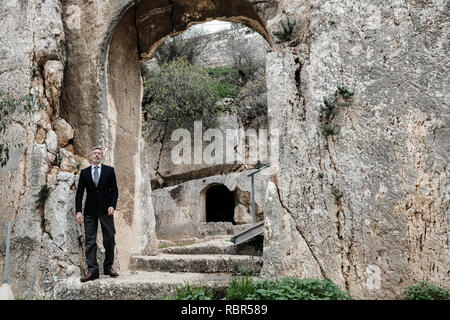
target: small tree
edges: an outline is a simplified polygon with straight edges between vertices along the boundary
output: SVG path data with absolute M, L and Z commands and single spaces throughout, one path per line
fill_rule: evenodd
M 220 98 L 219 89 L 219 82 L 214 78 L 201 66 L 189 63 L 186 58 L 178 58 L 161 66 L 160 70 L 156 71 L 150 71 L 144 79 L 144 93 L 142 106 L 148 122 L 154 122 L 158 123 L 166 128 L 171 128 L 179 126 L 187 126 L 196 120 L 202 120 L 204 127 L 215 125 L 217 115 L 223 111 L 225 107 L 217 104 L 217 102 Z
M 284 23 L 281 19 L 280 24 L 282 28 L 282 31 L 275 31 L 271 33 L 276 36 L 281 42 L 284 42 L 292 40 L 292 36 L 294 28 L 296 24 L 296 21 L 290 21 L 289 17 L 286 17 L 286 23 Z

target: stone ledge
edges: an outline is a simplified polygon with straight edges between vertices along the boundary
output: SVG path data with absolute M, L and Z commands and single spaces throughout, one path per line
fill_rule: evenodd
M 199 243 L 184 245 L 172 246 L 160 249 L 161 253 L 172 254 L 225 254 L 232 255 L 236 254 L 236 248 L 233 242 L 228 241 L 224 239 L 215 239 Z
M 125 273 L 121 273 L 118 278 L 111 278 L 100 274 L 100 279 L 84 283 L 79 282 L 78 278 L 74 278 L 70 281 L 58 284 L 54 299 L 75 300 L 161 300 L 176 293 L 176 288 L 181 287 L 188 283 L 191 285 L 199 285 L 212 290 L 214 298 L 220 298 L 225 295 L 228 285 L 231 280 L 231 275 L 220 273 L 213 274 L 187 273 L 181 273 L 133 271 L 130 271 Z
M 206 255 L 169 254 L 161 254 L 154 256 L 132 256 L 130 264 L 130 268 L 134 270 L 155 271 L 157 270 L 167 272 L 183 272 L 206 273 L 225 273 L 238 272 L 243 270 L 250 271 L 255 271 L 259 272 L 262 266 L 262 257 L 257 256 L 216 254 Z

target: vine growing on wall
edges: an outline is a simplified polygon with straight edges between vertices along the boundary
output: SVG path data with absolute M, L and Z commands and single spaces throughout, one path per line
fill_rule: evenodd
M 324 136 L 332 136 L 340 134 L 340 126 L 334 123 L 335 118 L 339 115 L 341 107 L 346 107 L 350 106 L 352 102 L 351 99 L 355 92 L 348 89 L 348 88 L 342 85 L 338 85 L 337 89 L 332 97 L 324 97 L 323 104 L 321 108 L 321 120 L 322 122 L 321 131 Z
M 343 85 L 338 85 L 336 90 L 333 96 L 329 97 L 324 97 L 323 104 L 321 107 L 321 111 L 320 118 L 322 123 L 321 128 L 321 133 L 326 137 L 331 136 L 335 136 L 339 134 L 341 129 L 339 125 L 336 123 L 336 119 L 339 114 L 342 107 L 349 107 L 352 103 L 352 97 L 354 96 L 354 92 Z M 333 195 L 336 202 L 339 203 L 344 196 L 344 193 L 340 191 L 336 186 L 332 186 L 331 190 L 331 194 Z M 319 173 L 319 178 L 323 179 L 323 173 Z
M 280 42 L 286 42 L 292 40 L 292 36 L 294 28 L 296 24 L 296 20 L 292 21 L 287 16 L 286 18 L 286 22 L 280 21 L 279 23 L 281 27 L 281 30 L 272 32 L 272 34 L 278 38 Z
M 4 134 L 7 128 L 11 123 L 13 119 L 13 115 L 15 111 L 22 112 L 27 115 L 31 115 L 35 111 L 39 109 L 44 109 L 45 106 L 41 103 L 35 95 L 31 94 L 25 95 L 18 98 L 14 98 L 11 94 L 7 93 L 0 93 L 0 167 L 4 167 L 9 160 L 9 156 L 10 146 L 7 141 L 4 141 Z M 21 147 L 23 143 L 17 143 L 12 147 Z

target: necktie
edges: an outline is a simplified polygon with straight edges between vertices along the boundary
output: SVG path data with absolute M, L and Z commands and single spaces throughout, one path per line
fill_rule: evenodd
M 98 170 L 98 166 L 95 166 L 94 169 L 95 169 L 94 174 L 94 182 L 96 187 L 98 186 L 99 178 Z

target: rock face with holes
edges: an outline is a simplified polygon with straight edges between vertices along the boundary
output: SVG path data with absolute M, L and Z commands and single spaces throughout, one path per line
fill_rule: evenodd
M 18 111 L 0 139 L 12 145 L 8 165 L 0 169 L 0 235 L 5 239 L 7 220 L 14 220 L 10 281 L 16 296 L 59 296 L 76 298 L 80 288 L 77 279 L 83 270 L 82 231 L 71 217 L 75 185 L 74 162 L 68 153 L 69 164 L 62 173 L 58 160 L 64 138 L 58 135 L 57 123 L 60 116 L 74 129 L 74 136 L 65 142 L 65 150 L 85 158 L 90 146 L 100 144 L 105 148 L 105 163 L 115 166 L 120 188 L 119 208 L 116 222 L 119 265 L 126 271 L 131 258 L 157 252 L 156 221 L 152 203 L 149 155 L 141 136 L 141 91 L 140 62 L 149 58 L 166 37 L 183 31 L 191 24 L 218 18 L 243 23 L 258 32 L 273 46 L 266 62 L 268 110 L 271 133 L 278 137 L 278 151 L 273 154 L 270 182 L 267 186 L 264 206 L 265 233 L 262 273 L 264 277 L 291 275 L 306 277 L 328 277 L 357 298 L 401 298 L 407 286 L 426 280 L 445 287 L 450 287 L 448 241 L 450 202 L 448 161 L 450 154 L 448 76 L 448 5 L 442 1 L 394 0 L 387 4 L 370 1 L 325 2 L 316 0 L 224 1 L 199 0 L 143 1 L 28 1 L 8 0 L 0 9 L 0 57 L 0 87 L 17 97 L 32 93 L 39 97 L 45 108 L 28 116 Z M 339 134 L 324 136 L 322 128 L 326 121 L 322 114 L 323 98 L 335 95 L 338 85 L 346 86 L 355 93 L 332 119 L 332 124 L 340 128 Z M 116 286 L 112 283 L 88 284 L 93 289 L 78 297 L 93 298 L 108 292 L 120 292 L 125 297 L 143 297 L 138 291 L 141 274 L 129 274 Z M 282 30 L 279 24 L 287 18 L 296 22 L 289 40 L 283 42 L 271 32 Z M 35 196 L 46 183 L 50 186 L 50 195 L 43 209 L 37 206 Z M 183 279 L 203 279 L 211 285 L 212 278 L 185 273 Z M 148 290 L 159 290 L 153 274 L 145 285 Z M 0 248 L 0 271 L 3 271 L 4 244 Z M 165 283 L 168 287 L 181 281 L 170 278 Z

